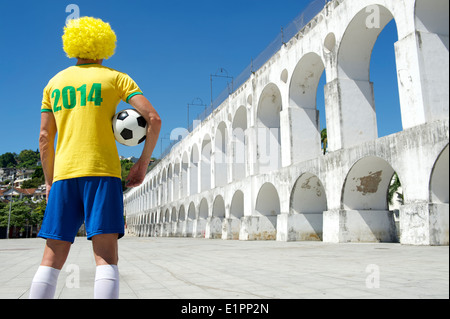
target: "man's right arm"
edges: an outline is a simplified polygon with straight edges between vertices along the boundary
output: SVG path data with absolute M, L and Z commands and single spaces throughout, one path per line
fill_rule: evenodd
M 54 165 L 55 153 L 54 144 L 57 131 L 56 122 L 54 116 L 52 112 L 41 112 L 41 122 L 39 140 L 39 145 L 41 161 L 45 178 L 46 186 L 46 195 L 48 200 L 49 193 L 53 182 Z
M 136 95 L 130 98 L 129 103 L 131 105 L 144 117 L 148 124 L 146 138 L 141 156 L 131 169 L 127 178 L 127 187 L 134 187 L 140 185 L 143 181 L 145 177 L 148 166 L 150 162 L 152 153 L 157 143 L 161 127 L 161 119 L 157 112 L 147 98 L 142 95 Z

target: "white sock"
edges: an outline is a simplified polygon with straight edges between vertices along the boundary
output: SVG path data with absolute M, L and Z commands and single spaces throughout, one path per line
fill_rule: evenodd
M 61 270 L 46 266 L 39 266 L 39 267 L 32 281 L 30 290 L 29 299 L 53 299 L 55 294 L 57 282 L 60 271 Z
M 117 265 L 101 265 L 96 267 L 96 271 L 94 289 L 94 299 L 118 299 L 119 295 L 119 273 Z

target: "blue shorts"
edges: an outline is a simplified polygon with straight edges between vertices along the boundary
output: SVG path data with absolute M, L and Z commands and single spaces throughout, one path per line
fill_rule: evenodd
M 123 199 L 122 184 L 120 179 L 115 177 L 82 177 L 78 178 L 57 181 L 52 185 L 42 225 L 38 237 L 67 241 L 73 243 L 76 235 L 81 225 L 85 222 L 86 232 L 88 239 L 99 234 L 105 234 L 118 233 L 120 239 L 124 234 Z

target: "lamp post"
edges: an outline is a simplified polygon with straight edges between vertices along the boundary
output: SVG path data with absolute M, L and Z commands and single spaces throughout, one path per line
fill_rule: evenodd
M 9 205 L 9 210 L 8 221 L 7 225 L 6 238 L 9 239 L 9 235 L 10 221 L 11 216 L 12 202 L 13 198 L 14 186 L 16 176 L 16 172 L 15 169 L 13 175 L 12 190 L 11 197 Z
M 207 105 L 205 105 L 201 99 L 197 97 L 192 100 L 192 102 L 187 104 L 187 128 L 189 132 L 190 130 L 190 125 L 191 127 L 190 120 L 189 116 L 190 114 L 190 110 L 189 112 L 190 106 L 201 106 L 205 108 L 205 111 L 206 113 Z M 198 100 L 199 102 L 197 103 L 193 103 Z
M 233 84 L 234 86 L 233 82 L 234 80 L 232 76 L 229 76 L 227 70 L 226 70 L 223 68 L 219 68 L 216 72 L 215 74 L 210 74 L 210 81 L 211 101 L 211 109 L 213 109 L 213 82 L 213 77 L 222 78 L 231 79 L 231 91 L 230 89 L 228 81 L 227 80 L 228 94 L 230 94 L 234 91 Z M 226 74 L 224 75 L 219 75 L 221 74 Z
M 163 155 L 163 140 L 168 139 L 166 140 L 170 140 L 170 137 L 167 137 L 167 133 L 166 135 L 160 137 L 160 146 L 161 152 L 160 156 L 161 160 L 163 158 L 162 153 Z

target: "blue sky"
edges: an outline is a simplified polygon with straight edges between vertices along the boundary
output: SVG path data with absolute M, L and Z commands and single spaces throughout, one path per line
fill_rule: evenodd
M 76 63 L 75 59 L 68 59 L 63 51 L 61 38 L 66 18 L 69 14 L 66 10 L 67 5 L 75 4 L 79 7 L 81 16 L 94 16 L 110 23 L 118 38 L 116 54 L 103 64 L 129 74 L 137 83 L 161 115 L 163 122 L 161 137 L 167 137 L 174 128 L 187 126 L 187 104 L 197 97 L 210 104 L 210 74 L 214 74 L 221 67 L 226 69 L 229 75 L 236 77 L 278 34 L 281 26 L 286 26 L 311 2 L 298 0 L 188 0 L 151 1 L 132 0 L 124 1 L 72 0 L 2 1 L 0 24 L 0 65 L 1 79 L 0 88 L 2 120 L 0 124 L 0 154 L 38 148 L 38 138 L 42 92 L 49 79 L 59 71 Z M 373 51 L 371 79 L 375 84 L 379 136 L 383 136 L 400 131 L 401 127 L 393 43 L 397 40 L 395 23 L 391 22 L 382 33 Z M 118 145 L 119 155 L 139 157 L 143 146 L 129 147 Z M 158 143 L 154 153 L 155 158 L 170 143 L 167 138 Z M 318 101 L 319 111 L 323 106 L 323 79 L 319 86 Z M 227 82 L 214 81 L 214 94 L 220 93 Z M 191 107 L 190 120 L 202 110 Z M 127 104 L 121 102 L 118 109 L 128 108 Z

